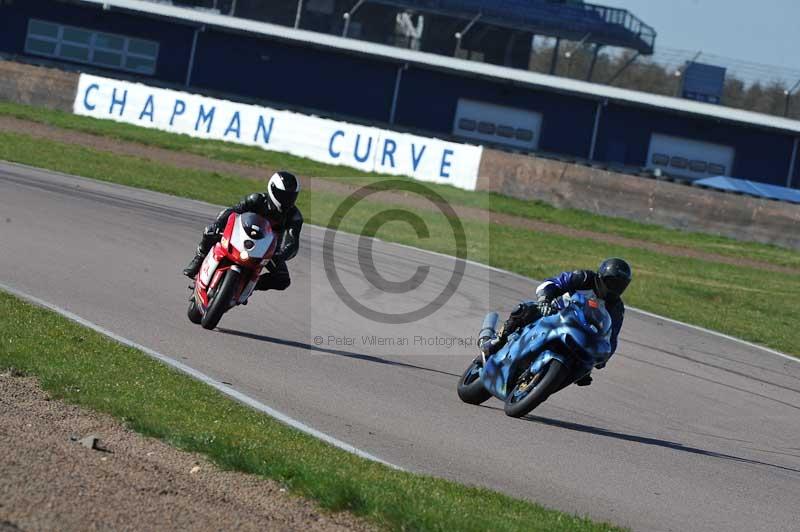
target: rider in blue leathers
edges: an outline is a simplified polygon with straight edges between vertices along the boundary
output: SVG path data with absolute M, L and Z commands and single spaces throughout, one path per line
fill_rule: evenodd
M 573 293 L 583 291 L 590 291 L 593 297 L 597 297 L 605 301 L 605 307 L 612 319 L 612 329 L 610 341 L 612 354 L 616 351 L 618 337 L 624 318 L 624 303 L 620 297 L 632 280 L 632 272 L 629 264 L 621 258 L 611 258 L 603 261 L 597 271 L 587 270 L 578 270 L 571 272 L 563 272 L 555 277 L 548 279 L 536 288 L 537 300 L 521 302 L 507 319 L 498 336 L 479 340 L 479 346 L 486 357 L 490 356 L 499 350 L 506 342 L 510 334 L 539 319 L 555 312 L 552 305 L 554 299 L 566 293 Z M 593 380 L 589 374 L 575 383 L 580 386 L 588 386 Z

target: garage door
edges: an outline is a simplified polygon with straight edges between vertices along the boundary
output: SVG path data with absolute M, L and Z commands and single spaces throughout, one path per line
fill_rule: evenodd
M 658 168 L 666 174 L 693 179 L 699 179 L 711 176 L 730 176 L 735 158 L 735 149 L 729 146 L 672 136 L 654 133 L 651 138 L 647 162 L 647 168 Z
M 454 135 L 467 139 L 490 143 L 503 145 L 528 151 L 535 151 L 538 147 L 542 119 L 542 115 L 537 112 L 508 107 L 466 99 L 459 99 L 453 130 Z

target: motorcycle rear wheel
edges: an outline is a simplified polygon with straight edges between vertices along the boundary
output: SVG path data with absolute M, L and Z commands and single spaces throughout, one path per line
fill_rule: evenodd
M 478 405 L 489 399 L 491 395 L 484 387 L 480 375 L 480 371 L 481 365 L 477 357 L 466 370 L 461 377 L 458 384 L 457 390 L 459 398 L 464 402 L 469 404 Z
M 201 325 L 204 329 L 212 330 L 216 327 L 226 311 L 229 310 L 231 301 L 238 286 L 240 281 L 240 274 L 236 271 L 231 269 L 224 273 L 224 278 L 220 281 L 220 285 L 209 304 L 208 308 L 202 318 Z
M 544 372 L 533 377 L 533 382 L 523 379 L 519 379 L 506 398 L 504 409 L 507 416 L 518 418 L 529 413 L 543 402 L 553 393 L 558 390 L 563 380 L 567 378 L 568 368 L 559 361 L 554 359 L 548 365 Z

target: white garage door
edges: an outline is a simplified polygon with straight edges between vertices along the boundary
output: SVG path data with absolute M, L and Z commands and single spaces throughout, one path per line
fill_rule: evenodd
M 667 135 L 654 133 L 651 138 L 646 167 L 662 169 L 662 173 L 694 179 L 698 179 L 719 175 L 730 176 L 735 158 L 735 148 L 728 146 Z
M 529 151 L 537 150 L 539 141 L 542 119 L 542 115 L 536 112 L 465 99 L 459 99 L 453 127 L 453 134 L 463 138 L 504 145 Z

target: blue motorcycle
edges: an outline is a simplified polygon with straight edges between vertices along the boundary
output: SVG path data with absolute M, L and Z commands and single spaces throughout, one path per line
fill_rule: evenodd
M 542 318 L 510 335 L 505 345 L 497 352 L 486 359 L 482 355 L 476 358 L 463 374 L 458 385 L 458 395 L 463 402 L 479 405 L 493 396 L 505 402 L 504 411 L 510 417 L 523 417 L 553 394 L 585 376 L 595 367 L 603 367 L 611 354 L 610 340 L 612 323 L 603 301 L 580 293 L 575 293 L 555 300 L 553 304 L 554 314 Z M 490 313 L 485 317 L 479 338 L 496 336 L 497 313 Z

